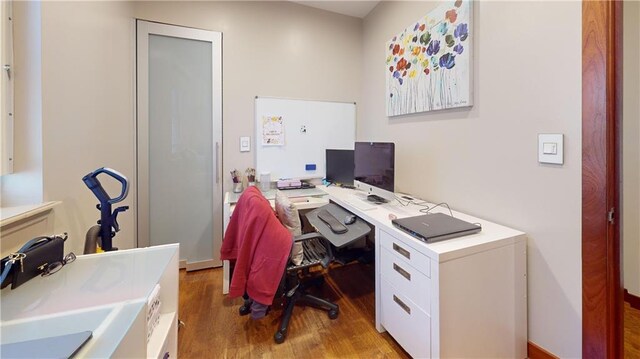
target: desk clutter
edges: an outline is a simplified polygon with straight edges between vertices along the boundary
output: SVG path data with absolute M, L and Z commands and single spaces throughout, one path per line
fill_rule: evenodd
M 284 190 L 301 189 L 315 188 L 315 185 L 312 184 L 305 181 L 294 179 L 281 179 L 283 180 L 278 180 L 276 183 L 276 188 L 280 190 Z
M 243 178 L 241 173 L 236 168 L 230 172 L 232 178 L 233 186 L 233 193 L 241 193 L 243 190 Z M 247 187 L 256 185 L 256 170 L 250 167 L 245 170 L 245 175 L 247 182 Z

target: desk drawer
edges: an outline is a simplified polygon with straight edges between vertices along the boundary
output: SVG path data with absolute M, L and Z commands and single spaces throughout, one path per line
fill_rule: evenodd
M 405 350 L 414 358 L 429 358 L 431 349 L 430 342 L 430 317 L 416 306 L 413 302 L 403 295 L 392 285 L 386 279 L 381 279 L 381 322 L 384 327 Z
M 398 254 L 401 258 L 428 277 L 430 277 L 430 258 L 421 253 L 389 234 L 382 230 L 380 230 L 380 242 L 382 247 L 387 249 L 394 254 Z
M 390 282 L 397 288 L 399 292 L 407 297 L 421 308 L 425 313 L 430 314 L 430 278 L 423 274 L 401 259 L 401 255 L 393 253 L 385 248 L 381 248 L 380 271 L 382 278 Z

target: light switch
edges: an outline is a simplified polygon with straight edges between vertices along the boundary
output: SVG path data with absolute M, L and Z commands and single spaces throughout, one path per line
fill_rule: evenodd
M 563 164 L 563 134 L 538 134 L 538 159 L 540 163 L 559 164 Z
M 557 153 L 557 143 L 552 143 L 547 142 L 543 143 L 543 154 L 554 155 L 558 154 Z
M 240 152 L 249 152 L 250 150 L 250 137 L 246 136 L 248 137 L 240 137 Z

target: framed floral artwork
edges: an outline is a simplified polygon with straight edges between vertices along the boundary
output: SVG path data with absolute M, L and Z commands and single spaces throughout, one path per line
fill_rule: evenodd
M 455 0 L 445 1 L 440 6 L 405 29 L 389 41 L 386 48 L 386 90 L 387 116 L 395 116 L 430 111 L 473 106 L 471 62 L 472 54 L 472 16 L 473 2 L 468 0 Z

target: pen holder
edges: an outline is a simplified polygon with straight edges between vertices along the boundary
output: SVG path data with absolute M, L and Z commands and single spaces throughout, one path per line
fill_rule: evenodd
M 233 192 L 236 193 L 241 193 L 243 190 L 243 186 L 241 182 L 238 182 L 233 184 Z
M 264 192 L 268 191 L 270 189 L 271 185 L 271 183 L 270 172 L 262 172 L 260 175 L 260 189 Z

